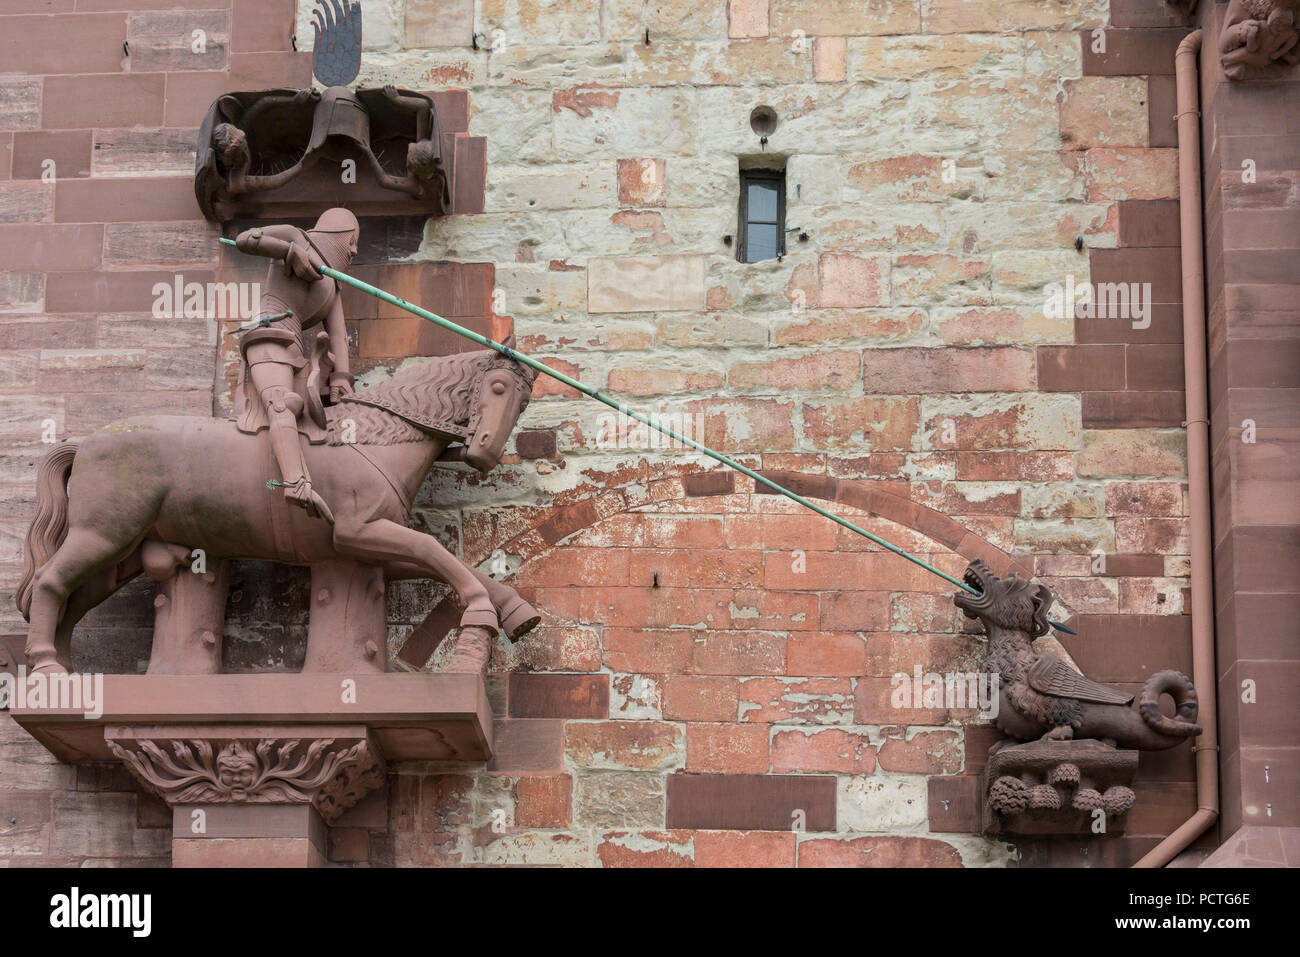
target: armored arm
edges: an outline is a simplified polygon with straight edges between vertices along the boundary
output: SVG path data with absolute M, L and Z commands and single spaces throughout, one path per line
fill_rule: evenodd
M 326 264 L 310 244 L 300 229 L 285 225 L 274 225 L 246 230 L 237 237 L 235 246 L 244 252 L 284 261 L 286 274 L 293 274 L 306 281 L 314 281 L 322 278 L 321 267 Z

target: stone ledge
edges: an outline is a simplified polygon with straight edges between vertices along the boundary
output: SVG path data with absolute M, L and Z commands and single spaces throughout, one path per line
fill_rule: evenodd
M 329 675 L 275 674 L 192 676 L 109 675 L 103 677 L 102 716 L 96 719 L 83 718 L 79 709 L 13 708 L 11 717 L 57 757 L 70 762 L 115 760 L 105 740 L 106 729 L 132 726 L 234 728 L 244 725 L 291 724 L 298 727 L 356 725 L 368 729 L 386 760 L 488 760 L 492 754 L 492 717 L 482 678 L 466 674 L 387 674 Z M 344 704 L 344 681 L 354 692 Z

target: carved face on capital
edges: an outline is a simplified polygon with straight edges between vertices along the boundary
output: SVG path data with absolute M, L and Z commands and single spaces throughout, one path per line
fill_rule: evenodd
M 217 758 L 217 772 L 219 780 L 235 794 L 239 798 L 253 784 L 256 774 L 257 766 L 253 755 L 245 748 L 232 742 L 224 747 Z
M 1004 629 L 1026 632 L 1031 638 L 1046 635 L 1050 627 L 1047 616 L 1054 599 L 1053 593 L 1045 586 L 1014 576 L 1000 580 L 982 559 L 975 559 L 969 565 L 963 577 L 964 582 L 979 591 L 978 595 L 963 591 L 953 595 L 954 604 L 969 618 L 980 618 L 987 630 L 990 625 Z

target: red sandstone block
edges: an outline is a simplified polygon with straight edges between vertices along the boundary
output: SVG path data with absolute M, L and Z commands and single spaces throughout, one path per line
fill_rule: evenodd
M 1081 419 L 1084 429 L 1148 428 L 1178 428 L 1185 419 L 1185 397 L 1183 391 L 1170 391 L 1086 392 L 1082 396 Z
M 1184 484 L 1177 482 L 1135 482 L 1121 481 L 1105 483 L 1105 510 L 1108 515 L 1133 515 L 1179 517 L 1184 514 Z
M 549 459 L 555 456 L 557 452 L 557 438 L 554 430 L 530 430 L 519 432 L 515 437 L 515 444 L 516 452 L 524 459 Z
M 771 589 L 806 590 L 850 590 L 888 582 L 891 588 L 920 591 L 933 585 L 930 573 L 892 553 L 842 553 L 809 551 L 801 555 L 782 552 L 769 553 L 765 556 L 764 586 Z
M 931 775 L 936 774 L 952 774 L 961 770 L 963 752 L 960 733 L 956 731 L 927 731 L 915 733 L 910 739 L 889 737 L 879 749 L 878 760 L 881 768 L 888 771 Z
M 695 863 L 696 867 L 727 868 L 743 867 L 788 868 L 795 866 L 797 835 L 791 832 L 698 831 L 694 834 Z
M 819 626 L 822 630 L 847 632 L 888 630 L 890 619 L 890 593 L 886 591 L 832 591 L 820 595 Z
M 1181 303 L 1181 273 L 1178 247 L 1153 247 L 1155 248 L 1090 249 L 1090 275 L 1094 286 L 1105 283 L 1151 283 L 1151 303 Z M 1082 318 L 1079 322 L 1096 322 L 1100 320 Z
M 845 677 L 822 677 L 810 678 L 788 677 L 757 677 L 742 679 L 738 696 L 741 721 L 765 723 L 790 722 L 790 721 L 832 723 L 845 721 L 853 703 L 852 679 Z
M 572 777 L 567 774 L 520 777 L 515 785 L 515 804 L 514 823 L 517 828 L 568 828 L 572 818 Z
M 779 773 L 787 772 L 838 773 L 855 775 L 872 774 L 876 766 L 876 748 L 870 745 L 868 735 L 836 729 L 815 730 L 793 729 L 777 731 L 771 740 L 772 771 Z
M 782 674 L 785 668 L 785 640 L 778 634 L 755 632 L 734 631 L 714 634 L 694 642 L 694 655 L 691 672 L 701 674 L 744 675 Z
M 907 632 L 938 633 L 956 633 L 964 630 L 964 618 L 960 610 L 956 608 L 948 594 L 929 592 L 898 592 L 889 597 L 887 621 L 891 623 L 890 627 Z M 869 630 L 877 631 L 886 630 L 883 626 L 878 627 L 872 626 Z
M 692 474 L 684 477 L 683 481 L 686 496 L 707 496 L 731 494 L 735 489 L 735 473 L 726 469 L 720 469 L 709 472 Z
M 813 594 L 769 591 L 758 589 L 742 589 L 730 593 L 726 608 L 730 618 L 729 627 L 796 632 L 817 630 L 818 626 L 818 598 Z M 708 622 L 713 627 L 724 627 L 722 622 Z
M 866 658 L 866 645 L 858 635 L 850 633 L 814 633 L 792 637 L 787 642 L 787 658 L 786 673 L 795 676 L 854 676 L 861 675 Z
M 843 391 L 851 388 L 858 379 L 861 366 L 861 357 L 856 351 L 840 350 L 819 352 L 813 355 L 756 362 L 734 363 L 727 373 L 727 384 L 734 390 L 762 390 Z
M 1125 361 L 1128 389 L 1148 391 L 1173 390 L 1180 391 L 1184 388 L 1184 372 L 1183 347 L 1179 344 L 1165 344 L 1161 343 L 1143 344 L 1130 343 L 1125 347 L 1126 353 Z
M 980 810 L 983 800 L 983 793 L 978 775 L 965 774 L 954 776 L 933 776 L 928 779 L 928 825 L 931 833 L 978 833 L 980 826 Z
M 899 673 L 912 676 L 916 667 L 920 667 L 923 673 L 966 669 L 962 667 L 975 650 L 978 640 L 975 636 L 910 634 L 901 632 L 886 632 L 869 635 L 866 642 L 866 659 L 863 673 L 870 676 L 889 677 Z
M 756 550 L 737 551 L 696 549 L 627 549 L 626 554 L 626 583 L 633 585 L 652 586 L 657 574 L 660 586 L 675 587 L 757 587 L 763 581 L 763 553 Z
M 985 481 L 1011 480 L 1042 481 L 1068 480 L 1074 477 L 1073 454 L 1068 452 L 1044 452 L 1025 450 L 1021 451 L 957 451 L 956 456 L 956 477 L 960 480 Z
M 42 105 L 42 126 L 48 129 L 80 129 L 139 126 L 159 126 L 163 124 L 164 74 L 127 74 L 49 76 L 45 78 Z M 96 42 L 97 48 L 105 45 L 101 42 Z M 197 125 L 199 117 L 189 125 Z M 115 49 L 122 49 L 119 41 Z
M 80 73 L 118 74 L 122 69 L 123 43 L 126 38 L 126 12 L 110 13 L 84 13 L 48 16 L 15 16 L 6 20 L 0 35 L 0 60 L 6 72 L 45 75 Z
M 41 179 L 47 170 L 46 160 L 53 161 L 52 171 L 57 180 L 84 177 L 90 175 L 92 136 L 91 130 L 55 131 L 40 131 L 17 132 L 13 134 L 12 179 Z
M 744 830 L 789 831 L 796 822 L 802 822 L 806 831 L 834 831 L 836 824 L 836 780 L 833 776 L 675 773 L 667 776 L 667 823 L 669 827 L 715 830 Z
M 686 726 L 686 770 L 693 772 L 743 773 L 764 773 L 769 769 L 768 726 L 760 724 L 713 724 L 691 723 Z
M 590 499 L 574 504 L 554 509 L 548 517 L 536 526 L 536 531 L 549 544 L 554 545 L 574 532 L 591 525 L 598 519 L 595 503 Z
M 494 722 L 494 754 L 487 766 L 487 770 L 501 772 L 540 771 L 563 771 L 564 722 L 560 720 L 532 719 L 502 719 Z
M 738 700 L 740 683 L 738 678 L 674 674 L 663 677 L 661 684 L 661 708 L 664 719 L 697 722 L 705 721 L 723 722 L 736 720 L 738 713 Z
M 551 586 L 582 585 L 610 581 L 627 582 L 628 555 L 626 551 L 604 548 L 585 548 L 574 546 L 551 551 L 542 557 L 527 563 L 521 568 L 517 578 L 519 584 L 531 586 Z
M 577 398 L 581 395 L 574 389 L 549 376 L 539 375 L 534 385 L 532 394 L 534 399 L 546 396 L 556 395 L 571 398 Z M 534 356 L 549 367 L 570 377 L 580 381 L 582 377 L 582 370 L 580 365 L 558 357 L 557 356 Z
M 990 392 L 1027 390 L 1034 385 L 1034 358 L 1031 351 L 1016 347 L 935 348 L 868 349 L 863 355 L 863 380 L 866 391 L 876 393 L 912 394 L 943 392 Z
M 294 32 L 296 8 L 296 0 L 233 0 L 231 51 L 237 53 L 291 50 L 291 36 Z
M 824 253 L 819 257 L 818 270 L 820 284 L 817 304 L 822 306 L 861 307 L 880 306 L 887 301 L 889 294 L 889 259 L 884 256 L 859 256 L 846 253 Z
M 462 89 L 448 88 L 440 90 L 424 91 L 433 101 L 438 114 L 439 122 L 444 134 L 467 131 L 468 127 L 469 101 L 469 91 Z
M 100 264 L 103 230 L 102 225 L 0 224 L 0 247 L 5 250 L 5 268 L 12 271 L 93 270 Z M 57 286 L 47 278 L 46 291 L 46 312 L 82 311 L 56 308 L 51 302 L 57 303 L 61 297 Z M 138 304 L 138 311 L 147 311 L 153 299 L 152 295 Z M 109 311 L 109 307 L 102 307 L 83 310 L 88 312 Z M 87 273 L 80 277 L 82 281 L 93 280 L 95 274 Z
M 773 399 L 736 398 L 723 401 L 717 399 L 695 400 L 687 403 L 683 413 L 693 416 L 698 412 L 704 415 L 703 443 L 715 448 L 727 448 L 733 456 L 740 453 L 756 452 L 761 453 L 775 449 L 792 448 L 795 442 L 792 403 Z
M 570 721 L 565 724 L 565 751 L 569 759 L 581 767 L 650 770 L 664 769 L 677 763 L 683 743 L 681 730 L 674 724 L 655 721 Z
M 914 483 L 912 487 L 912 498 L 926 508 L 920 515 L 932 517 L 932 527 L 942 530 L 946 537 L 940 540 L 951 548 L 958 547 L 967 530 L 947 515 L 954 514 L 965 516 L 982 515 L 1021 515 L 1021 489 L 991 489 L 983 484 L 969 485 L 965 483 L 931 481 Z
M 1108 76 L 1174 74 L 1174 53 L 1186 33 L 1185 29 L 1175 27 L 1160 29 L 1109 29 L 1104 31 L 1101 37 L 1094 37 L 1092 31 L 1084 31 L 1081 35 L 1083 58 L 1083 72 L 1085 76 Z M 1101 50 L 1093 49 L 1101 45 Z
M 455 138 L 454 169 L 454 191 L 452 201 L 452 211 L 457 214 L 474 214 L 483 212 L 485 200 L 486 159 L 486 137 L 457 134 Z
M 1041 346 L 1036 349 L 1038 386 L 1043 392 L 1074 392 L 1090 390 L 1121 390 L 1125 388 L 1124 346 L 1115 345 L 1073 345 L 1069 346 Z
M 678 674 L 692 672 L 695 650 L 693 633 L 688 630 L 656 631 L 612 628 L 605 631 L 603 662 L 614 671 L 648 674 Z
M 925 838 L 880 836 L 846 840 L 825 838 L 800 841 L 798 849 L 798 867 L 878 867 L 887 868 L 910 867 L 938 867 L 953 868 L 962 866 L 961 856 L 957 849 L 941 841 Z
M 919 399 L 893 396 L 865 396 L 804 403 L 804 436 L 817 447 L 829 449 L 911 450 L 919 421 Z
M 330 828 L 328 832 L 328 859 L 333 862 L 346 863 L 368 862 L 370 854 L 370 835 L 367 830 L 360 828 Z
M 152 391 L 97 393 L 75 393 L 67 396 L 65 425 L 70 434 L 81 435 L 110 423 L 136 415 L 156 414 L 160 408 L 166 408 L 170 414 L 211 416 L 211 391 L 199 391 Z
M 691 837 L 690 831 L 671 831 L 649 830 L 632 832 L 618 831 L 603 834 L 596 850 L 602 866 L 608 868 L 631 867 L 678 868 L 694 866 L 690 845 Z
M 609 675 L 530 674 L 514 672 L 509 677 L 509 713 L 512 718 L 604 718 L 609 716 Z
M 810 513 L 805 515 L 765 514 L 733 515 L 726 518 L 725 545 L 733 549 L 776 549 L 787 550 L 801 548 L 806 550 L 829 551 L 835 548 L 837 526 L 821 516 Z
M 831 501 L 835 500 L 838 480 L 832 476 L 783 471 L 765 471 L 760 473 L 766 478 L 797 494 L 811 498 L 819 498 Z M 776 491 L 761 483 L 755 483 L 754 493 L 762 495 L 779 495 Z M 787 510 L 791 515 L 793 510 Z

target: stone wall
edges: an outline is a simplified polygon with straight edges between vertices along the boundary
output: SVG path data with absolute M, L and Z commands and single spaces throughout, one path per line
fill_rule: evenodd
M 1171 97 L 1174 45 L 1186 30 L 1156 2 L 734 0 L 565 2 L 364 0 L 366 48 L 358 84 L 468 90 L 468 134 L 487 138 L 483 210 L 415 224 L 367 222 L 368 265 L 436 285 L 444 260 L 486 271 L 492 295 L 462 315 L 517 335 L 522 349 L 637 407 L 700 422 L 698 439 L 765 470 L 953 574 L 979 554 L 1049 583 L 1079 634 L 1064 646 L 1092 678 L 1134 686 L 1161 666 L 1190 671 L 1176 201 Z M 817 864 L 1128 864 L 1194 810 L 1190 747 L 1145 759 L 1127 836 L 1004 844 L 973 835 L 977 775 L 992 734 L 961 710 L 903 714 L 887 706 L 891 674 L 978 669 L 982 642 L 966 634 L 942 581 L 776 497 L 691 452 L 609 441 L 603 407 L 543 378 L 506 463 L 486 480 L 441 470 L 422 489 L 414 522 L 475 563 L 508 571 L 544 612 L 544 625 L 515 647 L 500 640 L 492 672 L 498 754 L 490 765 L 396 767 L 386 806 L 367 801 L 333 830 L 338 863 Z M 130 69 L 98 48 L 150 50 L 157 14 L 67 12 L 47 50 L 93 48 L 97 57 L 34 55 L 4 78 L 2 226 L 5 457 L 4 584 L 15 582 L 44 417 L 74 438 L 118 415 L 171 403 L 201 415 L 227 408 L 230 362 L 206 319 L 162 329 L 142 314 L 152 272 L 215 275 L 220 263 L 188 190 L 194 125 L 217 92 L 306 82 L 311 55 L 287 53 L 294 3 L 234 1 L 233 12 L 169 14 L 233 25 L 222 60 L 195 64 L 172 52 Z M 5 718 L 5 762 L 42 768 L 4 791 L 32 808 L 24 826 L 0 824 L 0 850 L 15 864 L 164 854 L 129 817 L 152 806 L 115 777 L 56 767 Z M 776 158 L 787 173 L 788 256 L 744 265 L 733 256 L 740 165 Z M 390 651 L 400 668 L 440 668 L 456 616 L 443 588 L 405 582 L 390 593 Z M 1049 284 L 1151 283 L 1149 325 L 1045 310 Z M 248 608 L 231 606 L 243 662 L 293 663 L 264 576 L 253 575 Z M 372 315 L 353 324 L 379 344 L 361 358 L 362 385 L 426 351 L 409 321 Z M 112 637 L 79 646 L 92 665 L 125 644 L 148 648 L 142 593 L 117 598 L 90 623 Z M 107 851 L 63 819 L 93 813 L 113 822 Z M 32 174 L 57 145 L 78 173 L 44 185 Z M 780 123 L 764 150 L 747 119 L 760 103 L 776 109 Z M 53 29 L 4 5 L 7 38 Z M 297 4 L 298 49 L 310 47 L 310 4 Z

